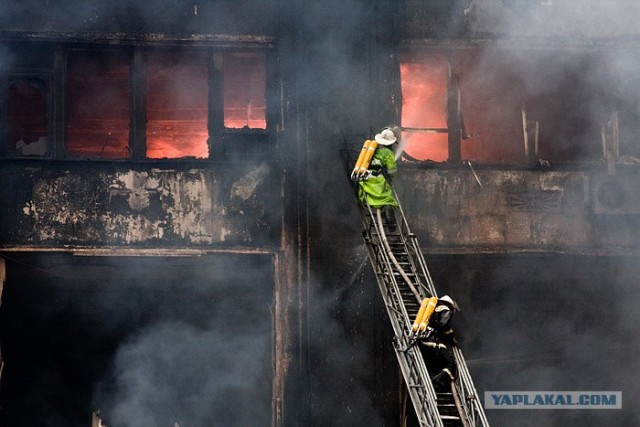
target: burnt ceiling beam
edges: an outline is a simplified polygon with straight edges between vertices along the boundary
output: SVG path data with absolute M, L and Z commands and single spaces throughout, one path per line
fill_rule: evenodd
M 274 251 L 267 248 L 251 247 L 209 248 L 168 247 L 146 248 L 124 247 L 68 247 L 70 246 L 57 247 L 23 246 L 18 245 L 10 246 L 0 247 L 0 252 L 34 253 L 38 252 L 45 253 L 67 253 L 77 256 L 131 256 L 150 257 L 154 256 L 169 257 L 194 256 L 200 256 L 214 254 L 235 254 L 258 255 L 273 255 Z
M 201 34 L 182 35 L 159 33 L 140 33 L 80 32 L 34 32 L 12 31 L 0 31 L 0 41 L 28 41 L 49 42 L 88 43 L 136 45 L 181 45 L 196 46 L 258 48 L 264 49 L 273 47 L 274 43 L 273 37 L 258 35 Z

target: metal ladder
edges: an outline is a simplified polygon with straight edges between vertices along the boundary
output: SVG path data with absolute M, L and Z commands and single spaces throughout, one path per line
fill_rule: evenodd
M 410 230 L 401 206 L 396 209 L 397 229 L 394 233 L 385 229 L 379 210 L 359 204 L 363 228 L 363 235 L 370 261 L 376 276 L 378 285 L 394 332 L 394 349 L 420 426 L 489 426 L 462 353 L 458 347 L 454 345 L 453 352 L 458 366 L 458 374 L 450 392 L 436 393 L 429 376 L 428 367 L 412 334 L 412 325 L 418 311 L 422 299 L 433 296 L 437 296 L 435 288 L 422 254 L 416 236 Z

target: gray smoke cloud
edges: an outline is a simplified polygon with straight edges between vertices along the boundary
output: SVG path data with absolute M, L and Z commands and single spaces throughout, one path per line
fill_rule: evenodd
M 640 414 L 630 402 L 637 400 L 640 390 L 631 380 L 639 368 L 635 356 L 640 350 L 636 309 L 640 297 L 636 288 L 638 271 L 635 258 L 566 256 L 552 257 L 505 256 L 480 262 L 459 260 L 468 270 L 460 285 L 451 283 L 469 309 L 460 314 L 464 329 L 475 333 L 467 337 L 465 349 L 480 390 L 597 390 L 623 391 L 623 409 L 619 411 L 489 411 L 489 419 L 496 425 L 575 425 L 588 426 L 611 425 L 637 425 L 640 421 Z M 610 108 L 618 108 L 621 118 L 621 156 L 638 157 L 636 140 L 639 94 L 636 69 L 640 63 L 634 41 L 638 34 L 639 4 L 633 1 L 576 1 L 558 0 L 522 1 L 474 0 L 468 9 L 471 32 L 478 36 L 497 36 L 502 47 L 502 75 L 516 76 L 521 83 L 510 95 L 515 99 L 547 99 L 544 125 L 552 124 L 547 132 L 557 132 L 552 142 L 560 146 L 572 144 L 573 161 L 580 149 L 591 144 L 594 157 L 601 156 L 599 128 Z M 477 84 L 499 84 L 488 76 L 496 62 L 496 56 L 487 55 L 478 63 Z M 581 116 L 583 126 L 562 130 L 563 122 L 553 127 L 553 119 Z M 609 221 L 630 225 L 628 219 L 616 216 Z M 441 277 L 445 284 L 456 279 Z
M 271 335 L 256 327 L 255 332 L 231 333 L 212 323 L 203 328 L 176 321 L 170 322 L 158 322 L 125 342 L 119 348 L 114 360 L 113 383 L 108 394 L 99 390 L 95 398 L 109 425 L 120 426 L 172 425 L 177 422 L 181 425 L 261 425 L 270 419 L 270 405 L 255 404 L 265 400 L 264 392 L 269 390 L 260 360 L 269 354 Z
M 378 396 L 372 392 L 376 382 L 376 375 L 372 375 L 371 366 L 380 361 L 382 353 L 378 347 L 387 343 L 376 342 L 374 325 L 384 315 L 377 303 L 379 297 L 364 246 L 360 246 L 345 254 L 342 265 L 336 265 L 331 274 L 316 273 L 310 289 L 307 334 L 308 347 L 304 353 L 308 357 L 309 405 L 309 422 L 313 425 L 383 425 L 385 415 L 380 405 L 382 390 Z M 383 368 L 377 375 L 381 376 L 387 371 Z M 395 373 L 395 365 L 388 368 Z M 319 283 L 321 275 L 325 280 Z
M 3 310 L 3 354 L 6 369 L 3 379 L 3 406 L 0 418 L 11 425 L 28 420 L 59 426 L 90 421 L 86 410 L 100 410 L 103 421 L 109 426 L 190 425 L 198 426 L 219 425 L 269 425 L 271 420 L 273 289 L 273 264 L 270 256 L 219 256 L 165 260 L 153 258 L 75 258 L 52 256 L 10 256 Z M 21 386 L 30 375 L 35 376 L 27 388 Z M 32 411 L 24 411 L 23 405 L 33 405 Z
M 636 288 L 638 269 L 631 258 L 552 255 L 506 255 L 490 257 L 480 256 L 437 257 L 431 261 L 432 272 L 441 289 L 445 289 L 458 299 L 462 308 L 456 319 L 462 348 L 481 397 L 487 391 L 622 391 L 622 410 L 487 410 L 490 425 L 556 426 L 563 425 L 599 426 L 604 425 L 636 425 L 640 419 L 640 413 L 631 402 L 637 401 L 640 389 L 630 380 L 640 365 L 634 355 L 640 351 L 636 307 L 640 300 L 640 293 Z
M 620 36 L 638 35 L 638 29 L 634 22 L 640 14 L 640 6 L 632 0 L 610 0 L 604 1 L 588 0 L 472 0 L 467 11 L 473 32 L 481 34 L 498 34 L 504 37 L 531 37 L 543 39 L 551 37 L 578 37 L 601 38 Z
M 571 260 L 563 258 L 548 269 L 542 264 L 530 270 L 548 275 L 520 283 L 518 272 L 523 262 L 507 258 L 490 267 L 480 286 L 475 280 L 488 266 L 467 264 L 467 278 L 460 283 L 486 290 L 493 300 L 457 287 L 446 276 L 437 281 L 438 290 L 453 290 L 453 295 L 462 298 L 461 331 L 480 331 L 477 337 L 466 336 L 462 349 L 470 356 L 472 372 L 483 389 L 580 389 L 623 389 L 623 398 L 633 401 L 640 392 L 630 383 L 638 367 L 633 355 L 639 351 L 636 310 L 638 295 L 633 286 L 634 260 L 608 258 L 612 266 L 593 267 L 589 260 L 579 263 L 587 273 L 574 277 L 566 272 Z M 214 309 L 210 318 L 189 320 L 165 313 L 124 341 L 115 354 L 112 373 L 97 386 L 93 405 L 102 411 L 107 425 L 147 426 L 152 425 L 208 425 L 224 419 L 228 425 L 251 425 L 251 416 L 266 417 L 262 407 L 236 406 L 263 391 L 261 366 L 253 356 L 268 349 L 271 338 L 241 322 L 229 325 L 223 320 L 239 308 L 251 307 L 251 302 Z M 357 252 L 345 262 L 345 271 L 334 272 L 335 282 L 313 281 L 310 286 L 313 305 L 309 313 L 310 394 L 316 399 L 309 408 L 310 418 L 330 426 L 335 417 L 352 420 L 354 424 L 379 424 L 378 408 L 372 400 L 371 368 L 373 347 L 364 329 L 388 320 L 371 317 L 382 313 L 373 301 L 380 298 L 373 277 L 359 274 L 363 252 Z M 468 10 L 472 34 L 504 34 L 511 43 L 509 73 L 521 76 L 523 92 L 546 95 L 572 84 L 579 69 L 575 58 L 540 56 L 521 41 L 521 37 L 605 37 L 637 34 L 638 3 L 633 1 L 542 0 L 538 1 L 474 0 Z M 363 101 L 369 94 L 363 46 L 357 43 L 369 27 L 366 2 L 309 2 L 301 27 L 307 29 L 298 41 L 310 49 L 299 58 L 299 96 L 312 105 L 313 127 L 338 133 L 361 132 L 369 106 Z M 32 23 L 33 27 L 71 31 L 133 28 L 141 30 L 182 22 L 183 32 L 199 27 L 208 17 L 227 16 L 229 28 L 246 19 L 256 21 L 271 2 L 216 2 L 210 5 L 199 2 L 165 2 L 164 7 L 150 8 L 139 1 L 108 3 L 101 2 L 61 3 Z M 603 93 L 628 108 L 637 108 L 637 54 L 623 46 L 599 49 L 599 61 L 589 69 L 594 74 L 580 76 L 581 86 L 596 99 L 584 107 L 595 124 L 600 122 L 604 103 L 595 96 Z M 611 423 L 608 414 L 563 413 L 489 414 L 495 425 L 559 425 L 570 420 L 581 425 L 640 423 L 638 413 L 626 410 Z M 119 304 L 118 314 L 107 309 L 109 321 L 122 326 L 172 299 L 166 295 L 141 310 L 133 301 L 111 300 Z M 0 4 L 0 22 L 5 29 L 13 28 L 12 16 L 28 15 L 48 1 L 31 1 Z M 500 84 L 485 78 L 496 63 L 488 56 L 478 70 L 478 84 Z M 316 203 L 331 212 L 350 213 L 349 209 L 319 199 Z M 176 311 L 194 313 L 193 301 L 185 301 Z M 609 314 L 599 314 L 598 307 L 610 308 Z M 597 279 L 588 277 L 590 271 L 601 272 Z M 198 312 L 211 312 L 206 304 Z M 517 98 L 523 93 L 515 90 L 511 95 Z M 221 277 L 218 271 L 211 271 L 212 277 Z M 250 322 L 266 322 L 262 316 Z M 150 285 L 147 296 L 156 293 Z M 551 273 L 565 271 L 559 278 Z M 391 342 L 382 343 L 391 351 Z M 228 294 L 220 299 L 232 301 Z
M 155 298 L 144 296 L 150 300 L 139 306 L 149 318 L 141 328 L 135 329 L 120 344 L 114 356 L 111 372 L 97 385 L 94 397 L 94 407 L 100 409 L 107 425 L 119 426 L 188 425 L 268 425 L 271 418 L 272 293 L 273 281 L 268 275 L 270 258 L 266 257 L 263 262 L 257 259 L 211 260 L 211 266 L 193 266 L 201 271 L 195 274 L 168 274 L 169 278 L 157 278 L 157 283 L 166 288 Z M 247 270 L 242 273 L 235 272 L 235 262 L 244 264 Z M 145 286 L 147 292 L 152 290 L 152 286 Z M 118 316 L 120 312 L 117 308 L 113 316 Z
M 620 136 L 621 156 L 638 157 L 638 152 L 631 140 L 637 131 L 638 101 L 638 79 L 634 71 L 640 64 L 640 58 L 633 46 L 638 30 L 635 23 L 640 15 L 638 5 L 632 1 L 615 1 L 599 2 L 588 0 L 575 1 L 559 0 L 520 1 L 516 0 L 473 0 L 465 10 L 465 18 L 468 23 L 468 37 L 487 40 L 484 53 L 465 65 L 472 67 L 462 72 L 463 86 L 463 111 L 471 123 L 466 130 L 472 134 L 481 129 L 481 134 L 493 132 L 496 147 L 504 146 L 509 140 L 520 141 L 522 137 L 518 122 L 521 105 L 527 106 L 530 120 L 539 121 L 541 156 L 551 161 L 594 162 L 602 158 L 601 126 L 609 120 L 614 109 L 619 112 L 621 131 Z M 486 109 L 483 120 L 491 130 L 473 128 L 473 109 Z M 483 102 L 468 96 L 497 95 Z M 477 142 L 472 138 L 462 144 L 472 146 Z M 460 59 L 465 53 L 453 53 Z M 460 66 L 454 65 L 454 72 L 459 72 Z M 482 88 L 495 88 L 491 92 Z

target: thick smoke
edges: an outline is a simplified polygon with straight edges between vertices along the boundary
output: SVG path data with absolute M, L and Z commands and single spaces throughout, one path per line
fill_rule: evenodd
M 193 266 L 203 270 L 195 274 L 173 276 L 168 292 L 159 290 L 161 297 L 145 308 L 153 313 L 148 323 L 125 339 L 115 354 L 112 372 L 98 387 L 93 404 L 104 412 L 108 425 L 121 426 L 178 425 L 267 425 L 271 420 L 271 387 L 272 295 L 274 283 L 269 279 L 271 258 L 265 257 L 263 262 L 258 259 L 212 260 L 210 265 Z M 236 262 L 244 263 L 246 271 L 234 271 Z M 167 278 L 157 280 L 166 287 Z M 146 286 L 146 291 L 152 291 L 152 286 Z
M 255 404 L 265 400 L 265 391 L 270 391 L 268 377 L 263 370 L 266 351 L 270 345 L 271 336 L 259 327 L 254 332 L 226 330 L 218 323 L 221 319 L 215 319 L 208 325 L 197 327 L 177 321 L 160 322 L 144 330 L 121 345 L 114 359 L 113 383 L 100 389 L 95 399 L 96 405 L 101 408 L 111 426 L 127 426 L 171 425 L 174 421 L 182 425 L 244 425 L 265 424 L 270 418 L 270 405 Z
M 439 290 L 449 292 L 459 299 L 463 310 L 458 316 L 461 343 L 481 397 L 484 391 L 622 391 L 623 410 L 487 411 L 491 425 L 546 426 L 573 425 L 588 426 L 640 424 L 640 414 L 634 404 L 640 394 L 640 390 L 633 380 L 639 367 L 636 356 L 640 350 L 637 309 L 640 296 L 637 289 L 638 262 L 634 257 L 560 255 L 554 256 L 507 255 L 503 256 L 474 256 L 427 259 Z M 529 1 L 473 0 L 467 10 L 471 37 L 489 39 L 486 54 L 474 60 L 474 67 L 466 74 L 472 87 L 497 87 L 516 108 L 523 101 L 545 100 L 538 113 L 549 140 L 557 147 L 571 147 L 566 160 L 575 160 L 581 147 L 592 145 L 590 158 L 602 157 L 599 128 L 612 107 L 619 111 L 621 119 L 621 156 L 638 157 L 636 141 L 640 94 L 636 69 L 640 63 L 637 48 L 639 7 L 636 1 L 587 1 L 551 0 Z M 607 221 L 630 225 L 629 218 L 613 217 Z M 573 128 L 566 127 L 566 120 L 581 117 Z M 486 104 L 488 110 L 500 108 L 500 104 Z M 565 121 L 552 125 L 557 116 Z
M 90 410 L 100 410 L 105 423 L 110 426 L 213 425 L 269 425 L 271 420 L 273 290 L 274 286 L 272 258 L 268 256 L 219 256 L 165 260 L 153 258 L 129 259 L 125 258 L 71 259 L 63 256 L 21 257 L 16 264 L 11 257 L 3 307 L 3 352 L 7 369 L 3 381 L 4 404 L 0 418 L 7 425 L 30 425 L 36 420 L 50 426 L 83 425 L 90 422 Z M 33 376 L 27 387 L 20 385 Z
M 466 256 L 436 258 L 431 263 L 441 287 L 458 296 L 462 310 L 457 317 L 461 344 L 481 397 L 485 391 L 622 391 L 622 410 L 488 410 L 488 416 L 493 425 L 553 426 L 560 425 L 600 426 L 605 425 L 636 425 L 640 419 L 640 414 L 631 402 L 637 401 L 640 389 L 630 380 L 639 367 L 635 356 L 640 350 L 640 341 L 637 333 L 635 308 L 639 302 L 640 295 L 636 288 L 638 269 L 631 258 L 618 257 L 505 255 L 492 257 Z
M 235 280 L 229 270 L 238 268 L 234 264 L 201 270 L 207 273 L 185 284 L 183 276 L 148 282 L 148 272 L 131 280 L 130 287 L 114 295 L 111 281 L 103 280 L 107 291 L 85 310 L 114 327 L 138 326 L 114 351 L 113 367 L 96 388 L 92 406 L 101 410 L 109 426 L 200 425 L 256 425 L 254 419 L 268 420 L 271 372 L 264 372 L 264 356 L 270 352 L 268 293 L 255 300 L 243 300 L 241 295 L 255 295 L 256 290 L 274 286 L 260 278 L 261 269 L 255 266 L 256 276 Z M 501 258 L 495 263 L 446 260 L 451 269 L 431 265 L 438 288 L 461 299 L 460 327 L 467 356 L 479 390 L 623 390 L 624 402 L 636 400 L 640 392 L 632 383 L 637 371 L 638 341 L 634 259 L 606 258 L 595 263 L 589 258 L 576 262 L 570 256 L 536 261 L 533 268 L 526 259 Z M 369 111 L 387 107 L 367 101 L 379 95 L 381 105 L 388 99 L 384 94 L 371 94 L 367 61 L 389 53 L 384 48 L 377 52 L 365 42 L 367 31 L 383 30 L 388 22 L 368 22 L 372 8 L 364 2 L 307 2 L 301 22 L 269 19 L 267 2 L 166 2 L 154 9 L 139 1 L 101 2 L 60 2 L 31 0 L 0 5 L 0 27 L 13 30 L 12 17 L 30 14 L 45 4 L 57 4 L 49 13 L 34 18 L 33 27 L 45 30 L 145 30 L 178 24 L 183 32 L 204 28 L 208 19 L 219 24 L 216 33 L 244 22 L 277 22 L 298 27 L 301 56 L 287 59 L 297 64 L 297 92 L 313 117 L 303 143 L 324 142 L 327 136 L 359 133 L 372 122 L 364 119 Z M 541 54 L 524 38 L 545 40 L 539 44 L 572 44 L 576 38 L 588 45 L 590 41 L 637 34 L 638 3 L 634 1 L 514 0 L 473 0 L 467 10 L 472 35 L 504 36 L 510 47 L 504 63 L 516 68 L 506 72 L 521 78 L 521 86 L 509 93 L 516 98 L 522 91 L 542 96 L 557 91 L 570 98 L 575 95 L 563 91 L 578 76 L 583 92 L 591 95 L 577 100 L 593 124 L 601 122 L 603 109 L 610 104 L 638 109 L 637 54 L 623 45 L 595 44 L 598 60 L 587 68 L 593 75 L 580 75 L 580 57 L 592 57 L 585 48 L 569 57 Z M 335 425 L 335 418 L 349 420 L 350 425 L 381 424 L 379 401 L 371 401 L 373 352 L 391 351 L 391 340 L 383 340 L 381 349 L 371 343 L 370 327 L 388 321 L 378 305 L 380 297 L 371 274 L 359 276 L 363 251 L 340 258 L 349 249 L 336 253 L 336 229 L 320 233 L 322 226 L 355 211 L 325 197 L 309 201 L 317 237 L 314 257 L 343 261 L 346 272 L 319 273 L 309 286 L 308 345 L 308 377 L 299 399 L 317 425 Z M 623 412 L 585 414 L 581 412 L 490 413 L 496 425 L 634 425 L 640 423 L 638 412 L 623 403 Z M 324 163 L 310 171 L 311 194 L 325 194 L 330 175 L 337 170 L 327 149 Z M 493 57 L 480 59 L 476 84 L 500 85 L 499 79 L 486 79 L 496 65 Z M 200 284 L 207 275 L 217 281 L 202 288 Z M 523 278 L 522 270 L 542 275 Z M 117 266 L 134 272 L 139 266 Z M 454 272 L 464 275 L 456 283 Z
M 602 1 L 590 0 L 471 0 L 465 12 L 468 15 L 472 31 L 477 34 L 491 34 L 509 38 L 529 37 L 543 39 L 554 37 L 570 38 L 575 37 L 602 38 L 621 36 L 638 35 L 638 28 L 635 23 L 640 13 L 640 8 L 636 1 L 630 0 Z
M 309 425 L 382 425 L 384 421 L 383 404 L 385 395 L 380 389 L 378 394 L 372 391 L 385 380 L 384 376 L 392 372 L 391 378 L 395 379 L 396 369 L 394 365 L 373 373 L 370 368 L 380 362 L 385 351 L 377 347 L 388 344 L 375 339 L 375 325 L 384 314 L 378 301 L 379 295 L 366 253 L 363 246 L 344 259 L 344 263 L 334 270 L 333 282 L 316 283 L 310 288 L 308 326 L 305 331 L 308 335 L 308 347 L 304 353 L 308 357 Z

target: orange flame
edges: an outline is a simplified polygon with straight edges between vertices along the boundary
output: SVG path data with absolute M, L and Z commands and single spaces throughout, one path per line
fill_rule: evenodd
M 437 57 L 435 61 L 427 63 L 402 63 L 400 67 L 402 92 L 403 96 L 402 113 L 402 127 L 427 128 L 446 128 L 446 99 L 447 65 L 445 57 Z M 448 158 L 447 133 L 429 133 L 414 131 L 403 132 L 402 140 L 405 152 L 412 157 L 422 160 L 444 161 Z

